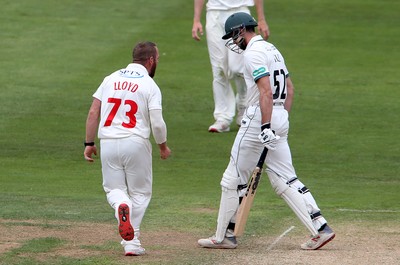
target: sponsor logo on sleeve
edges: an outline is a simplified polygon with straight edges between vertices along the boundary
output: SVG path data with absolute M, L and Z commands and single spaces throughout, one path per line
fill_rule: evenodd
M 267 73 L 266 69 L 265 67 L 261 67 L 253 71 L 252 75 L 254 76 L 252 77 L 256 77 L 264 74 Z

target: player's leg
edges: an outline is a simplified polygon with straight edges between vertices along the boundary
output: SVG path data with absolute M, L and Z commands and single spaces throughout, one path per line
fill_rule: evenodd
M 326 220 L 322 215 L 312 195 L 303 183 L 302 183 L 294 176 L 288 179 L 285 175 L 278 173 L 271 168 L 267 161 L 268 166 L 267 171 L 271 184 L 276 193 L 284 200 L 293 211 L 299 219 L 312 234 L 312 238 L 300 247 L 304 249 L 318 249 L 333 239 L 335 235 L 328 225 Z M 271 152 L 267 155 L 273 154 L 275 152 Z
M 230 161 L 224 173 L 220 184 L 222 190 L 217 225 L 216 233 L 213 237 L 205 239 L 200 239 L 198 242 L 200 246 L 211 248 L 234 248 L 237 246 L 236 239 L 233 234 L 235 217 L 239 204 L 239 196 L 244 194 L 245 189 L 238 191 L 238 187 L 246 185 L 250 176 L 256 164 L 262 150 L 262 146 L 257 137 L 260 130 L 259 125 L 261 121 L 255 122 L 253 121 L 255 109 L 253 109 L 244 117 L 245 125 L 240 128 L 231 151 Z M 256 128 L 252 127 L 252 122 L 258 126 Z
M 114 208 L 115 212 L 115 216 L 118 221 L 119 228 L 119 232 L 123 240 L 132 240 L 135 236 L 135 232 L 132 223 L 131 224 L 132 205 L 130 200 L 126 193 L 119 189 L 114 189 L 107 192 L 107 199 L 110 205 Z
M 237 110 L 236 119 L 236 125 L 241 126 L 242 119 L 246 108 L 246 97 L 247 91 L 245 82 L 243 77 L 239 75 L 236 75 L 233 79 L 235 83 L 236 89 L 236 112 Z
M 219 209 L 217 221 L 217 227 L 216 232 L 214 237 L 207 240 L 199 240 L 199 244 L 204 247 L 219 248 L 235 248 L 237 245 L 236 240 L 233 235 L 233 231 L 228 231 L 228 225 L 235 214 L 237 209 L 239 205 L 239 198 L 237 190 L 238 183 L 238 179 L 236 171 L 236 166 L 234 161 L 231 159 L 223 175 L 221 182 L 221 196 Z
M 217 122 L 209 127 L 209 132 L 222 132 L 229 131 L 229 127 L 235 115 L 235 97 L 233 89 L 228 79 L 228 52 L 230 52 L 225 46 L 225 42 L 220 38 L 224 33 L 224 22 L 222 22 L 221 15 L 224 12 L 216 11 L 208 11 L 206 17 L 206 28 L 207 42 L 213 78 L 213 94 L 215 107 L 214 110 L 214 118 Z
M 123 167 L 119 161 L 119 153 L 115 147 L 119 140 L 117 139 L 113 140 L 101 140 L 101 160 L 102 164 L 103 186 L 106 193 L 107 201 L 114 210 L 116 219 L 118 220 L 119 232 L 121 236 L 124 240 L 132 240 L 134 236 L 134 232 L 131 221 L 131 214 L 132 206 L 131 201 L 127 194 L 127 189 Z
M 243 59 L 243 55 L 233 52 L 228 52 L 228 77 L 230 81 L 233 81 L 236 91 L 235 101 L 237 114 L 236 115 L 236 123 L 239 127 L 241 125 L 241 121 L 243 116 L 246 105 L 247 90 L 245 81 L 243 76 L 244 66 Z
M 152 191 L 152 154 L 151 156 L 152 149 L 149 141 L 140 137 L 130 137 L 122 140 L 122 144 L 120 147 L 121 151 L 124 155 L 122 160 L 125 168 L 128 190 L 128 194 L 132 203 L 132 219 L 131 221 L 135 231 L 135 238 L 131 241 L 123 241 L 121 243 L 124 247 L 126 255 L 142 255 L 145 253 L 145 249 L 141 246 L 140 239 L 140 229 L 141 223 L 151 199 Z
M 319 209 L 315 200 L 308 188 L 297 178 L 293 178 L 287 182 L 296 196 L 300 195 L 304 201 L 304 203 L 307 207 L 307 212 L 310 216 L 313 225 L 316 230 L 317 228 L 317 234 L 312 234 L 311 238 L 305 243 L 301 245 L 301 248 L 307 250 L 315 250 L 320 248 L 330 241 L 335 237 L 335 233 L 332 230 L 328 225 L 326 219 L 322 215 L 320 209 Z M 284 200 L 289 201 L 288 198 Z
M 135 228 L 139 227 L 149 203 L 151 199 L 152 191 L 152 151 L 150 141 L 139 137 L 130 137 L 124 139 L 124 145 L 121 145 L 121 150 L 124 154 L 123 161 L 125 169 L 128 190 L 128 194 L 131 199 L 133 207 L 132 213 L 132 222 Z
M 334 237 L 334 233 L 330 229 L 325 218 L 323 217 L 315 200 L 308 188 L 297 178 L 292 162 L 290 149 L 287 141 L 288 123 L 285 110 L 274 110 L 275 114 L 280 114 L 275 117 L 273 113 L 272 125 L 278 135 L 281 137 L 277 145 L 276 150 L 269 152 L 266 160 L 267 166 L 267 172 L 272 186 L 277 194 L 283 198 L 301 221 L 312 234 L 314 239 L 318 239 L 312 247 L 316 249 L 321 247 L 328 242 Z
M 246 190 L 246 186 L 253 171 L 257 163 L 263 148 L 263 147 L 258 138 L 260 131 L 261 117 L 258 106 L 251 106 L 247 108 L 243 117 L 243 126 L 241 126 L 235 139 L 235 141 L 231 151 L 230 165 L 225 172 L 221 181 L 221 187 L 227 187 L 231 177 L 237 179 L 236 185 L 237 193 L 236 198 L 238 198 L 237 203 L 239 203 L 244 195 Z M 224 231 L 225 226 L 227 225 L 227 232 L 228 234 L 234 231 L 236 215 L 236 211 L 235 210 L 228 223 L 224 222 L 221 231 Z M 237 210 L 239 204 L 236 204 L 236 210 Z
M 316 228 L 314 226 L 305 202 L 301 195 L 296 188 L 289 185 L 283 176 L 277 174 L 268 167 L 267 169 L 267 173 L 272 186 L 277 195 L 283 198 L 285 201 L 297 216 L 310 232 L 311 234 L 315 235 L 318 233 Z
M 198 240 L 198 244 L 203 247 L 210 248 L 236 248 L 237 244 L 236 239 L 233 234 L 233 230 L 228 230 L 228 226 L 231 220 L 235 214 L 239 205 L 239 197 L 237 189 L 239 180 L 238 175 L 236 169 L 236 165 L 235 161 L 231 158 L 229 163 L 223 175 L 221 182 L 221 196 L 219 209 L 217 221 L 217 227 L 215 235 L 209 238 L 202 239 Z

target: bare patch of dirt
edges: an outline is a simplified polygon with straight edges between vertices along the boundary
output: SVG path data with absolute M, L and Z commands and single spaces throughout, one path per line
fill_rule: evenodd
M 366 264 L 400 264 L 400 239 L 399 226 L 366 228 L 361 225 L 348 224 L 334 227 L 336 236 L 331 242 L 319 250 L 315 251 L 307 251 L 301 250 L 299 246 L 305 239 L 303 234 L 304 229 L 299 227 L 284 236 L 275 244 L 273 244 L 279 235 L 272 239 L 263 237 L 248 239 L 244 248 L 245 255 L 241 254 L 235 257 L 239 263 L 244 264 L 248 262 L 252 264 L 349 264 L 353 265 Z
M 218 250 L 199 248 L 197 242 L 199 235 L 174 231 L 142 231 L 141 241 L 147 251 L 146 255 L 139 257 L 123 257 L 123 248 L 119 245 L 120 239 L 114 224 L 101 224 L 66 222 L 50 222 L 42 223 L 36 220 L 19 221 L 0 219 L 0 255 L 19 247 L 29 240 L 34 239 L 52 237 L 62 239 L 65 243 L 58 249 L 48 253 L 35 254 L 35 258 L 42 260 L 62 256 L 66 257 L 83 258 L 101 255 L 113 257 L 115 261 L 126 262 L 135 258 L 141 264 L 151 263 L 170 264 L 264 264 L 330 264 L 400 264 L 400 224 L 386 224 L 381 227 L 350 224 L 335 226 L 336 238 L 330 243 L 318 251 L 302 251 L 299 246 L 304 240 L 304 229 L 297 227 L 280 238 L 285 229 L 267 237 L 247 236 L 240 238 L 238 248 L 233 250 Z

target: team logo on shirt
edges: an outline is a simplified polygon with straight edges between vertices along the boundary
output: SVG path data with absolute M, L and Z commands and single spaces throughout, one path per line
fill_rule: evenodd
M 252 75 L 254 76 L 252 77 L 256 77 L 263 74 L 267 73 L 266 69 L 265 67 L 261 67 L 253 71 Z
M 136 71 L 128 70 L 126 69 L 122 69 L 124 70 L 120 70 L 120 75 L 127 78 L 142 78 L 143 76 L 142 74 Z

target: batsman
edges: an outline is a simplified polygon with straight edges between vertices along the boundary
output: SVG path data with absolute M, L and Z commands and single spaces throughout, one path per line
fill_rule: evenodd
M 256 21 L 250 14 L 239 12 L 231 15 L 225 22 L 225 35 L 221 38 L 227 41 L 225 46 L 234 52 L 243 53 L 244 59 L 244 76 L 247 88 L 247 107 L 231 151 L 230 160 L 221 180 L 222 191 L 215 235 L 209 238 L 197 240 L 199 245 L 206 248 L 237 248 L 237 240 L 234 232 L 238 208 L 247 189 L 247 184 L 265 146 L 268 150 L 265 163 L 265 169 L 272 187 L 278 196 L 282 198 L 309 231 L 311 236 L 305 243 L 301 244 L 301 248 L 307 250 L 317 250 L 333 239 L 336 235 L 328 225 L 310 191 L 298 178 L 292 163 L 292 158 L 288 142 L 289 122 L 289 113 L 293 103 L 294 87 L 282 55 L 274 45 L 266 41 L 259 35 L 255 33 Z

